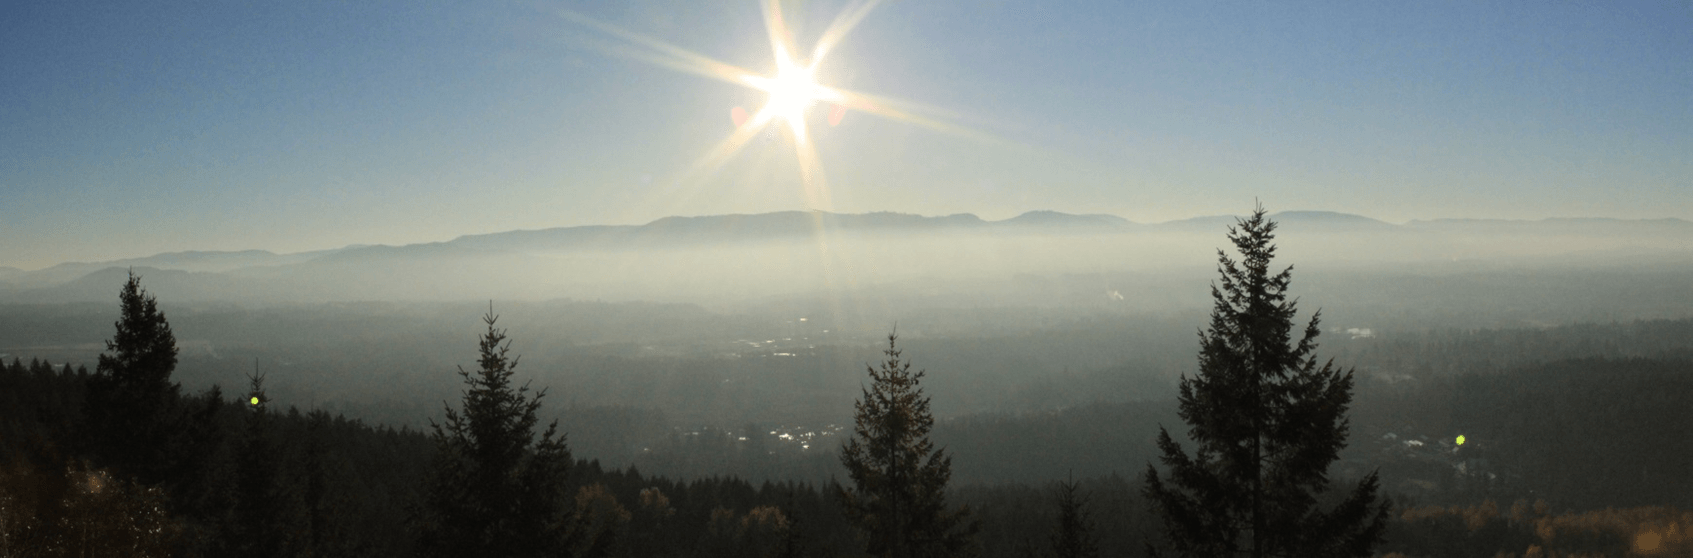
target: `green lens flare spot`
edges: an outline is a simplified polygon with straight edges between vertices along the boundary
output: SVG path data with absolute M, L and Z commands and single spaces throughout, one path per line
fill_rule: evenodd
M 1463 435 L 1459 435 L 1456 439 L 1456 444 L 1460 446 L 1464 444 L 1467 438 Z
M 250 398 L 250 404 L 256 406 L 260 404 L 260 397 L 254 396 Z

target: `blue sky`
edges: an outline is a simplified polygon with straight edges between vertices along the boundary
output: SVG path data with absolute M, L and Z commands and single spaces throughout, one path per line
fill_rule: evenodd
M 819 83 L 897 99 L 951 132 L 853 111 L 831 128 L 824 107 L 806 113 L 829 193 L 826 209 L 844 212 L 973 213 L 995 220 L 1033 209 L 1109 213 L 1144 222 L 1248 211 L 1256 197 L 1272 209 L 1340 210 L 1392 221 L 1452 217 L 1533 219 L 1561 216 L 1693 219 L 1693 32 L 1693 5 L 1686 2 L 1304 2 L 1300 3 L 891 1 L 878 4 L 817 69 Z M 0 11 L 0 265 L 30 268 L 183 250 L 264 249 L 289 252 L 364 243 L 425 243 L 473 233 L 593 224 L 638 224 L 663 216 L 762 212 L 820 207 L 803 189 L 790 137 L 770 133 L 702 173 L 690 166 L 735 130 L 729 110 L 763 106 L 765 92 L 660 67 L 628 54 L 637 45 L 584 23 L 584 18 L 763 74 L 775 69 L 758 2 L 634 2 L 9 2 Z M 782 2 L 798 47 L 806 50 L 850 2 Z

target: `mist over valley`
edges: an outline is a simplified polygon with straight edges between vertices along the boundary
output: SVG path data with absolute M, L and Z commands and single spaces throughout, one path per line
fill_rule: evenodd
M 270 395 L 280 405 L 326 410 L 380 424 L 422 429 L 459 390 L 456 369 L 468 365 L 478 317 L 492 308 L 521 356 L 519 376 L 548 391 L 546 415 L 560 417 L 577 456 L 683 478 L 728 472 L 748 478 L 824 480 L 838 473 L 833 457 L 869 363 L 876 362 L 891 330 L 926 376 L 941 439 L 958 455 L 960 480 L 1034 482 L 1059 476 L 1127 474 L 1149 458 L 1156 425 L 1177 423 L 1171 401 L 1180 376 L 1194 374 L 1195 331 L 1205 323 L 1219 245 L 1234 216 L 1141 225 L 1110 216 L 1033 212 L 1006 221 L 886 214 L 787 213 L 662 219 L 643 226 L 578 227 L 467 236 L 435 244 L 351 247 L 307 253 L 185 252 L 110 262 L 66 264 L 10 274 L 0 281 L 0 354 L 92 366 L 116 316 L 110 295 L 131 268 L 143 278 L 175 328 L 182 359 L 176 376 L 187 389 L 240 385 L 255 369 L 265 374 Z M 1447 435 L 1446 411 L 1405 409 L 1403 399 L 1457 377 L 1591 357 L 1621 358 L 1687 355 L 1693 303 L 1693 224 L 1677 220 L 1425 221 L 1397 225 L 1329 211 L 1278 213 L 1278 265 L 1293 265 L 1302 318 L 1322 309 L 1322 356 L 1359 371 L 1354 459 L 1365 459 L 1380 435 Z M 987 458 L 1037 439 L 1053 445 L 1024 459 Z M 1044 422 L 1074 432 L 1062 437 L 1013 435 Z M 754 442 L 771 454 L 764 459 L 745 452 Z

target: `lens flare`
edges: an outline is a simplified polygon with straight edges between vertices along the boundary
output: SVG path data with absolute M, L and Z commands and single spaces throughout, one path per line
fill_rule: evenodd
M 602 42 L 586 37 L 572 37 L 573 41 L 613 54 L 766 92 L 769 96 L 765 106 L 750 114 L 739 108 L 729 110 L 736 129 L 674 179 L 677 185 L 715 171 L 773 124 L 785 125 L 793 142 L 808 208 L 829 211 L 832 205 L 820 158 L 806 127 L 806 114 L 819 103 L 830 104 L 826 120 L 831 126 L 838 125 L 851 110 L 992 144 L 1009 144 L 1005 140 L 919 114 L 943 115 L 946 111 L 818 83 L 818 69 L 846 36 L 878 5 L 880 0 L 856 1 L 838 14 L 811 49 L 809 61 L 794 58 L 798 51 L 778 0 L 762 0 L 762 13 L 773 58 L 774 72 L 767 74 L 754 72 L 563 9 L 551 10 L 561 17 L 621 40 L 616 42 Z

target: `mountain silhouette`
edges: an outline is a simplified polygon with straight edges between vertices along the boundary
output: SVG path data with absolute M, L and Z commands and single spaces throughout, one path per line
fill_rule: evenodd
M 999 273 L 1067 273 L 1124 267 L 1144 269 L 1201 263 L 1214 253 L 1235 216 L 1217 215 L 1151 224 L 1135 223 L 1114 215 L 1078 215 L 1040 209 L 995 222 L 970 214 L 931 216 L 892 212 L 849 214 L 812 211 L 666 217 L 641 225 L 597 225 L 466 235 L 445 241 L 404 245 L 352 245 L 337 249 L 285 254 L 259 250 L 220 252 L 187 251 L 104 262 L 72 262 L 30 272 L 0 267 L 0 300 L 23 302 L 109 299 L 127 269 L 145 270 L 149 286 L 160 293 L 195 299 L 294 300 L 528 296 L 543 297 L 582 292 L 630 296 L 710 285 L 738 285 L 737 296 L 777 289 L 801 289 L 891 281 L 896 276 L 975 276 Z M 1693 223 L 1677 219 L 1639 220 L 1576 218 L 1531 221 L 1443 219 L 1394 224 L 1358 215 L 1325 211 L 1288 211 L 1275 214 L 1291 262 L 1333 261 L 1375 265 L 1414 261 L 1489 262 L 1511 259 L 1549 265 L 1576 260 L 1621 262 L 1617 254 L 1643 260 L 1662 253 L 1686 260 L 1693 245 Z

